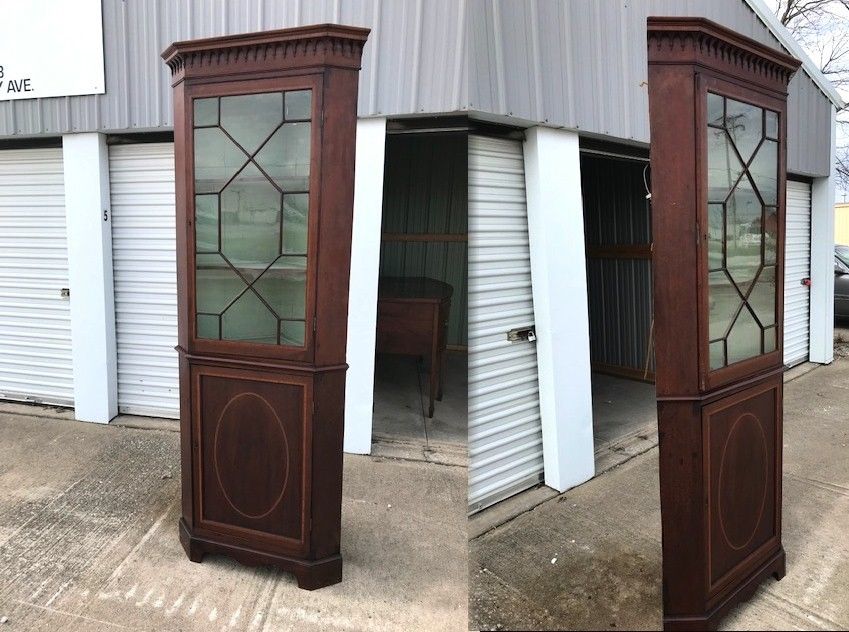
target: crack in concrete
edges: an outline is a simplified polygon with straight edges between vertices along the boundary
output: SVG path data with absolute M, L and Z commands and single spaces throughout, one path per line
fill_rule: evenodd
M 823 490 L 831 492 L 844 496 L 849 497 L 849 488 L 841 485 L 820 480 L 809 477 L 802 476 L 786 472 L 784 474 L 785 477 L 802 483 L 806 483 Z
M 32 603 L 21 600 L 14 600 L 20 605 L 33 608 L 54 614 L 56 614 L 94 623 L 96 623 L 123 630 L 133 630 L 138 629 L 95 618 L 87 617 L 83 615 Z

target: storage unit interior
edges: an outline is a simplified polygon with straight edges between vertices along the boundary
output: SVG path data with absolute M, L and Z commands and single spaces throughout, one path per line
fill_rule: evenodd
M 389 121 L 386 145 L 380 264 L 380 286 L 374 403 L 373 436 L 374 441 L 401 441 L 427 446 L 434 444 L 465 444 L 467 440 L 467 146 L 467 134 L 463 120 Z M 434 292 L 450 293 L 447 322 L 438 327 L 446 348 L 442 362 L 443 399 L 434 401 L 433 415 L 429 416 L 431 353 L 395 353 L 407 342 L 420 339 L 425 348 L 429 348 L 431 315 Z M 396 303 L 399 294 L 406 294 L 410 302 Z
M 586 246 L 591 361 L 592 365 L 593 428 L 597 461 L 602 450 L 628 438 L 653 432 L 657 422 L 654 381 L 651 257 L 651 211 L 647 191 L 650 184 L 647 150 L 633 147 L 624 148 L 591 143 L 582 147 L 581 170 Z
M 593 398 L 593 424 L 597 461 L 600 451 L 631 437 L 651 435 L 657 420 L 654 383 L 651 254 L 652 229 L 650 200 L 646 197 L 651 184 L 647 151 L 642 148 L 603 143 L 587 140 L 582 146 L 581 170 L 586 243 Z M 787 213 L 784 341 L 786 366 L 791 366 L 808 360 L 809 288 L 803 282 L 810 277 L 811 183 L 797 178 L 787 182 Z

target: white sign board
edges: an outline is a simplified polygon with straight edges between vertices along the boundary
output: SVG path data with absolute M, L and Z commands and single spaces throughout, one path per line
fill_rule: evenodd
M 77 95 L 100 94 L 105 93 L 101 0 L 0 0 L 0 101 Z

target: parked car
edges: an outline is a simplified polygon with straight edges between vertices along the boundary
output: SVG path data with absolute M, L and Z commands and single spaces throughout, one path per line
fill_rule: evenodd
M 849 246 L 843 245 L 835 245 L 835 288 L 834 309 L 835 317 L 842 318 L 849 318 Z

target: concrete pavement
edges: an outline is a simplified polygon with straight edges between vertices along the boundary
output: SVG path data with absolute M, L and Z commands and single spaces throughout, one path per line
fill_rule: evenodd
M 661 545 L 657 455 L 656 447 L 574 489 L 551 499 L 470 541 L 470 625 L 477 629 L 661 629 Z M 780 583 L 769 578 L 750 601 L 736 608 L 722 623 L 722 629 L 776 630 L 795 629 L 849 629 L 849 359 L 841 358 L 829 366 L 810 371 L 785 385 L 783 540 L 787 555 L 787 575 Z
M 429 463 L 345 455 L 342 539 L 345 578 L 341 584 L 312 592 L 299 591 L 292 576 L 265 568 L 247 568 L 222 557 L 208 556 L 201 565 L 189 562 L 178 543 L 179 485 L 178 433 L 108 426 L 16 414 L 0 414 L 0 618 L 8 617 L 0 632 L 43 630 L 398 630 L 465 630 L 467 625 L 466 468 Z

